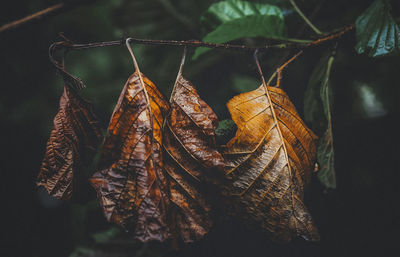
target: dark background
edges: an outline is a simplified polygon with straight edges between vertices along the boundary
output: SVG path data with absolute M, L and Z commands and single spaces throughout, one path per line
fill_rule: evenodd
M 72 202 L 62 202 L 52 199 L 36 187 L 35 183 L 62 89 L 62 82 L 49 62 L 47 50 L 52 42 L 59 40 L 58 32 L 64 32 L 67 37 L 77 42 L 89 42 L 118 39 L 126 36 L 154 39 L 201 39 L 204 32 L 198 21 L 201 15 L 213 1 L 170 0 L 178 15 L 165 5 L 166 1 L 156 0 L 112 0 L 83 5 L 78 1 L 78 7 L 49 18 L 0 34 L 0 60 L 1 82 L 0 105 L 1 153 L 0 167 L 1 175 L 1 225 L 0 256 L 64 257 L 69 256 L 164 256 L 166 246 L 155 244 L 141 244 L 134 242 L 117 228 L 107 224 L 98 205 L 93 191 L 88 184 Z M 246 230 L 233 220 L 222 220 L 202 242 L 183 251 L 184 256 L 230 256 L 234 257 L 257 256 L 399 256 L 400 209 L 399 204 L 399 132 L 400 60 L 398 56 L 373 59 L 354 52 L 355 36 L 351 31 L 340 40 L 331 76 L 334 98 L 333 122 L 337 180 L 337 190 L 325 190 L 315 176 L 306 194 L 306 202 L 319 228 L 322 240 L 317 243 L 309 243 L 299 240 L 286 245 L 275 245 L 256 231 Z M 184 70 L 185 76 L 196 85 L 202 98 L 210 104 L 221 120 L 229 118 L 225 103 L 235 94 L 253 89 L 261 83 L 250 53 L 213 50 L 194 61 L 189 59 Z M 128 51 L 121 46 L 70 52 L 66 60 L 67 70 L 82 79 L 88 87 L 81 92 L 93 103 L 106 124 L 120 91 L 133 69 Z M 142 71 L 168 96 L 177 73 L 182 49 L 170 46 L 163 47 L 132 45 Z M 298 4 L 320 29 L 327 31 L 352 23 L 372 1 L 339 0 L 335 1 L 297 0 Z M 321 56 L 333 47 L 328 43 L 320 47 L 308 50 L 284 72 L 282 85 L 302 114 L 304 92 L 311 73 Z M 3 1 L 0 10 L 0 25 L 53 5 L 50 0 Z M 289 12 L 285 18 L 289 35 L 304 38 L 311 38 L 314 33 L 294 14 Z M 281 62 L 286 51 L 271 50 L 259 57 L 267 78 Z M 400 10 L 398 1 L 391 1 L 394 17 L 399 17 Z M 182 15 L 190 20 L 185 23 L 180 22 Z M 252 44 L 254 40 L 245 40 L 245 43 Z

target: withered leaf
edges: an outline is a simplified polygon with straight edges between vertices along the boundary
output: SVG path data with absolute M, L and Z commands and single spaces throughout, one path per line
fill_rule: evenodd
M 64 90 L 60 100 L 59 110 L 54 119 L 53 123 L 53 127 L 46 147 L 46 151 L 37 181 L 37 186 L 42 186 L 47 190 L 49 194 L 59 199 L 67 200 L 71 198 L 76 176 L 76 171 L 85 160 L 90 160 L 93 156 L 101 140 L 102 136 L 100 123 L 93 111 L 92 105 L 67 86 L 64 86 Z
M 136 72 L 131 76 L 126 83 L 115 108 L 109 125 L 108 132 L 103 147 L 100 168 L 91 178 L 91 182 L 96 191 L 106 217 L 108 221 L 118 224 L 134 234 L 135 238 L 143 242 L 152 240 L 163 241 L 169 238 L 169 233 L 167 218 L 168 202 L 169 204 L 167 182 L 162 165 L 162 127 L 164 116 L 168 110 L 168 104 L 153 83 L 136 68 Z
M 165 169 L 168 175 L 170 188 L 171 211 L 178 235 L 174 235 L 184 242 L 193 242 L 199 240 L 208 232 L 212 225 L 211 208 L 211 202 L 208 196 L 210 192 L 208 185 L 214 184 L 219 176 L 223 176 L 225 164 L 221 154 L 216 149 L 215 134 L 215 130 L 218 124 L 218 120 L 216 115 L 212 110 L 199 96 L 196 90 L 192 84 L 182 76 L 180 71 L 176 80 L 170 103 L 170 115 L 167 116 L 164 129 Z
M 316 136 L 302 121 L 286 93 L 282 89 L 262 84 L 258 89 L 238 95 L 229 101 L 227 105 L 232 117 L 238 128 L 235 137 L 227 143 L 224 157 L 228 164 L 227 177 L 230 182 L 229 191 L 238 207 L 236 211 L 242 211 L 241 217 L 251 224 L 259 227 L 268 232 L 273 240 L 283 242 L 289 241 L 296 236 L 300 236 L 307 240 L 318 240 L 319 236 L 317 230 L 307 209 L 303 202 L 304 187 L 309 182 L 316 158 Z

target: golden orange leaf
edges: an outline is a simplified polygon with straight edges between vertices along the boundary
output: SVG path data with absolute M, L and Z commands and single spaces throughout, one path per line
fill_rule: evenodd
M 230 182 L 228 190 L 237 206 L 236 211 L 241 212 L 240 216 L 249 223 L 261 228 L 268 232 L 273 240 L 285 242 L 290 241 L 293 237 L 300 236 L 307 240 L 319 240 L 319 234 L 306 207 L 303 202 L 304 188 L 310 180 L 316 157 L 316 137 L 300 118 L 294 106 L 287 95 L 282 89 L 262 84 L 258 89 L 238 95 L 229 101 L 227 105 L 233 120 L 237 125 L 238 129 L 234 138 L 227 143 L 224 156 L 228 166 L 227 177 Z

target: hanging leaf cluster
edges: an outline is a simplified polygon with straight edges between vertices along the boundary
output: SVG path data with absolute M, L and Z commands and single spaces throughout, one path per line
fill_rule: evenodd
M 198 241 L 208 233 L 215 222 L 217 214 L 225 214 L 219 210 L 224 210 L 240 219 L 246 224 L 264 230 L 274 241 L 287 242 L 296 237 L 301 237 L 307 240 L 319 240 L 319 235 L 309 212 L 303 202 L 304 191 L 311 177 L 316 157 L 316 137 L 301 119 L 286 93 L 281 88 L 268 86 L 264 82 L 258 89 L 235 96 L 227 105 L 237 129 L 236 134 L 224 145 L 217 144 L 216 137 L 218 118 L 209 105 L 201 99 L 193 84 L 182 76 L 185 53 L 169 101 L 164 98 L 155 85 L 140 71 L 132 52 L 136 71 L 128 78 L 115 107 L 103 143 L 97 170 L 89 180 L 96 191 L 106 219 L 121 226 L 140 241 L 171 241 L 189 243 Z M 60 110 L 56 117 L 39 177 L 39 186 L 44 186 L 52 196 L 67 200 L 72 194 L 74 175 L 83 158 L 90 159 L 101 139 L 100 126 L 91 109 L 90 105 L 66 86 L 60 102 Z

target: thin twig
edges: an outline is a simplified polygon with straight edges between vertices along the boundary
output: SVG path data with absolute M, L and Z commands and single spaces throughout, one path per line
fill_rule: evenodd
M 138 44 L 153 45 L 187 46 L 190 47 L 204 47 L 218 49 L 238 50 L 243 51 L 248 51 L 252 52 L 258 49 L 261 51 L 265 51 L 269 49 L 285 49 L 289 48 L 296 49 L 302 49 L 307 48 L 311 46 L 316 46 L 326 41 L 334 39 L 339 37 L 346 33 L 354 28 L 354 23 L 340 30 L 336 33 L 333 33 L 315 40 L 313 41 L 303 40 L 308 43 L 301 43 L 289 42 L 277 44 L 269 44 L 255 47 L 253 46 L 230 44 L 212 43 L 195 40 L 160 40 L 146 39 L 130 38 L 130 43 Z M 125 44 L 125 39 L 120 40 L 102 42 L 98 42 L 82 44 L 77 44 L 69 42 L 57 42 L 58 48 L 61 48 L 71 50 L 77 50 L 110 46 L 117 46 Z
M 14 29 L 22 25 L 26 24 L 35 20 L 41 19 L 57 12 L 59 12 L 63 10 L 66 10 L 67 5 L 64 3 L 59 3 L 45 9 L 23 18 L 9 23 L 1 26 L 0 29 L 0 33 L 12 29 Z
M 266 84 L 264 76 L 262 70 L 261 66 L 258 59 L 258 53 L 259 49 L 256 49 L 254 52 L 253 57 L 256 63 L 257 69 L 261 78 L 263 86 L 265 87 L 265 90 L 267 90 L 267 84 Z
M 309 17 L 310 20 L 314 20 L 313 19 L 317 14 L 325 2 L 327 0 L 320 0 L 311 13 L 311 14 Z M 287 49 L 289 50 L 284 51 L 282 56 L 278 62 L 276 62 L 280 65 L 283 64 L 290 55 L 292 51 L 290 50 L 292 49 Z M 302 25 L 295 35 L 296 38 L 301 37 L 304 31 L 308 26 L 306 22 L 304 21 Z M 337 32 L 339 31 L 331 31 L 331 33 Z M 271 76 L 275 76 L 274 74 Z
M 278 75 L 277 80 L 276 87 L 280 87 L 280 85 L 282 78 L 282 73 L 283 69 L 284 69 L 293 61 L 299 56 L 303 53 L 303 50 L 302 50 L 299 52 L 291 58 L 281 66 L 276 70 L 278 71 L 276 71 Z
M 321 31 L 314 25 L 312 23 L 298 7 L 294 0 L 290 0 L 290 2 L 295 10 L 311 28 L 315 33 L 319 35 L 323 35 L 324 33 Z
M 157 0 L 172 17 L 174 18 L 188 29 L 191 30 L 195 28 L 195 25 L 191 19 L 178 11 L 174 5 L 168 0 Z
M 267 83 L 267 85 L 270 85 L 274 78 L 278 75 L 276 86 L 276 87 L 280 87 L 280 83 L 282 78 L 281 75 L 282 72 L 284 68 L 285 68 L 300 55 L 303 53 L 303 50 L 302 50 L 296 54 L 291 58 L 288 60 L 282 65 L 272 74 Z

